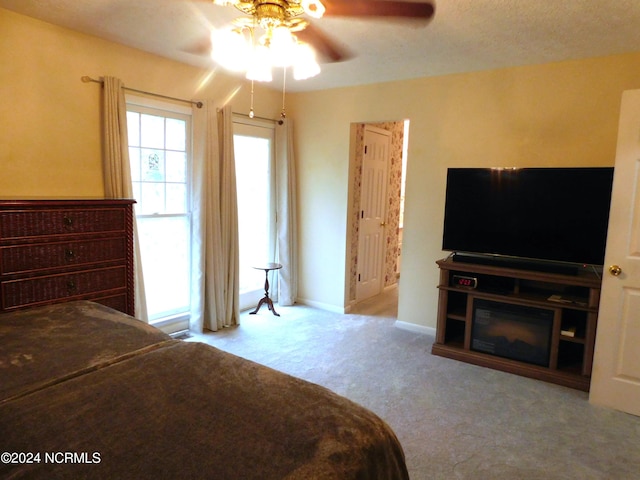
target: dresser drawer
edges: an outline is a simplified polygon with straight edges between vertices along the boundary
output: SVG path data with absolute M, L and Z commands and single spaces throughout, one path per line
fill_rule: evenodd
M 127 226 L 127 214 L 124 208 L 80 209 L 68 208 L 53 208 L 41 210 L 9 210 L 0 212 L 0 240 L 11 240 L 34 237 L 58 235 L 69 235 L 81 233 L 95 233 L 111 231 L 125 231 Z
M 62 268 L 88 265 L 105 262 L 124 262 L 127 254 L 127 246 L 125 237 L 92 240 L 34 244 L 0 247 L 2 270 L 2 275 L 10 275 Z
M 74 300 L 93 300 L 132 315 L 134 314 L 133 231 L 133 200 L 125 199 L 0 199 L 0 312 Z
M 127 281 L 127 270 L 125 266 L 120 266 L 63 274 L 45 276 L 2 282 L 2 305 L 3 309 L 15 308 L 32 304 L 45 303 L 61 299 L 69 300 L 77 298 L 85 298 L 89 294 L 118 289 L 126 290 Z

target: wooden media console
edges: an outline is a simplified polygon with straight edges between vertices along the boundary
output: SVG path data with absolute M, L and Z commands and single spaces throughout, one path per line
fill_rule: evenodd
M 600 296 L 601 280 L 597 272 L 581 269 L 574 275 L 462 262 L 449 258 L 436 262 L 440 268 L 439 297 L 436 340 L 432 348 L 433 354 L 583 390 L 589 390 Z

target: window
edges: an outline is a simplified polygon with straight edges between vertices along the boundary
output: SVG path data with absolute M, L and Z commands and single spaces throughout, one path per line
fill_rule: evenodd
M 189 176 L 191 141 L 191 121 L 190 112 L 171 105 L 166 110 L 155 107 L 136 105 L 128 99 L 127 114 L 129 150 L 134 197 L 137 202 L 136 213 L 149 318 L 150 322 L 170 332 L 186 328 L 190 311 L 191 217 L 189 197 Z
M 238 202 L 240 309 L 245 309 L 255 306 L 264 295 L 265 271 L 253 269 L 253 266 L 275 261 L 276 253 L 275 201 L 274 148 L 274 127 L 272 123 L 239 120 L 234 122 L 234 152 L 236 168 L 236 183 Z M 269 277 L 271 298 L 277 298 L 277 282 Z

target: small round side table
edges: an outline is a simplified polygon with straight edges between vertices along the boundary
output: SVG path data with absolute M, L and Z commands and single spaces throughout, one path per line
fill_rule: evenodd
M 267 263 L 262 265 L 253 266 L 254 269 L 265 270 L 265 296 L 261 298 L 257 306 L 254 311 L 250 312 L 250 314 L 256 314 L 259 310 L 263 304 L 267 304 L 270 311 L 276 316 L 281 316 L 275 310 L 271 299 L 269 296 L 269 288 L 268 275 L 270 271 L 275 270 L 281 269 L 283 265 L 276 263 Z

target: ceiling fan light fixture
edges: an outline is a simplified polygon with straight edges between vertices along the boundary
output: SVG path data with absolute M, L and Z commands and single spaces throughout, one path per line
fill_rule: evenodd
M 272 71 L 274 67 L 283 68 L 286 76 L 286 69 L 291 66 L 294 80 L 303 80 L 320 74 L 320 66 L 316 59 L 316 53 L 310 44 L 298 40 L 296 34 L 308 27 L 309 22 L 300 16 L 304 14 L 317 18 L 322 17 L 325 12 L 325 5 L 319 0 L 212 0 L 219 5 L 234 5 L 238 10 L 250 16 L 235 19 L 232 29 L 213 31 L 211 35 L 212 48 L 211 53 L 212 59 L 225 69 L 244 72 L 247 79 L 253 81 L 268 82 L 272 81 Z
M 272 66 L 270 60 L 269 48 L 263 45 L 257 45 L 249 57 L 249 61 L 245 65 L 247 79 L 262 82 L 270 82 L 273 80 L 272 75 Z
M 302 0 L 301 4 L 306 14 L 314 18 L 321 18 L 324 14 L 326 10 L 325 7 L 320 0 Z
M 290 66 L 294 60 L 297 44 L 297 40 L 288 28 L 284 26 L 279 26 L 270 31 L 267 35 L 267 44 L 271 58 L 271 62 L 274 66 L 283 67 Z

